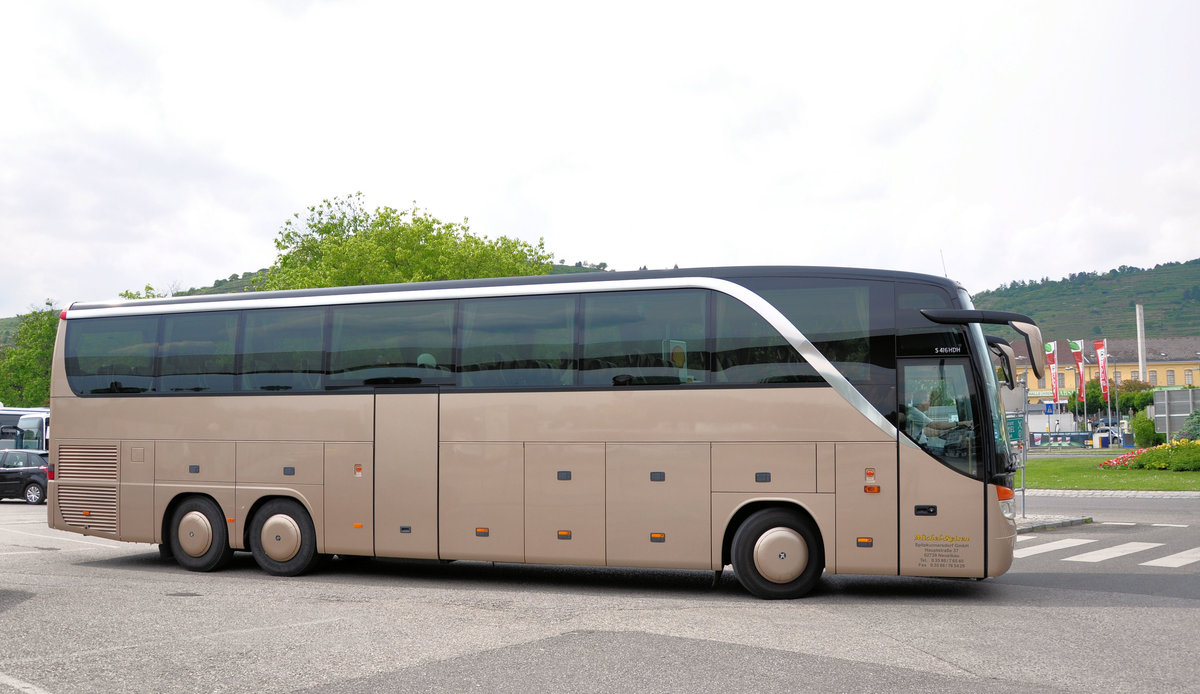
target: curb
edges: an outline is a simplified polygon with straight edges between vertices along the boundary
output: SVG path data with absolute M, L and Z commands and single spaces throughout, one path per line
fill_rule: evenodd
M 1061 497 L 1084 498 L 1131 498 L 1154 499 L 1200 499 L 1200 491 L 1161 491 L 1139 490 L 1070 490 L 1048 489 L 1027 489 L 1018 491 L 1032 497 Z
M 1021 534 L 1088 524 L 1093 522 L 1093 517 L 1062 517 L 1042 518 L 1035 516 L 1028 516 L 1017 519 L 1017 533 Z

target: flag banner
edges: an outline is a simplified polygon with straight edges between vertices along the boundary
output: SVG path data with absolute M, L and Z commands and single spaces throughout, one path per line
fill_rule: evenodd
M 1084 369 L 1082 340 L 1070 340 L 1068 343 L 1073 355 L 1075 362 L 1077 374 L 1077 401 L 1081 402 L 1085 402 L 1085 388 L 1086 382 Z
M 1048 369 L 1052 386 L 1052 391 L 1053 401 L 1057 409 L 1059 398 L 1059 390 L 1056 359 L 1056 355 L 1057 341 L 1045 343 L 1046 361 L 1046 365 Z
M 1103 398 L 1107 402 L 1109 398 L 1109 388 L 1107 368 L 1107 339 L 1094 340 L 1094 345 L 1097 357 L 1097 362 L 1099 369 L 1099 377 Z

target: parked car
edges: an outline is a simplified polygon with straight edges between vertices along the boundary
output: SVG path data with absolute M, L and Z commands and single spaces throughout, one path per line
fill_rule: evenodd
M 0 499 L 11 498 L 24 498 L 28 504 L 45 504 L 48 473 L 48 452 L 33 450 L 0 450 Z

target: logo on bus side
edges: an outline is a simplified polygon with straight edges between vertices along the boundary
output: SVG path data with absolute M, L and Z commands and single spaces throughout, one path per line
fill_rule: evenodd
M 913 541 L 920 542 L 970 542 L 970 538 L 963 536 L 937 535 L 916 534 Z

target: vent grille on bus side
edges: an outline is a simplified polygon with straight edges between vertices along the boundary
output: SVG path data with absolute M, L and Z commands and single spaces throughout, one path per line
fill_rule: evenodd
M 87 528 L 94 531 L 117 534 L 117 495 L 115 487 L 102 487 L 61 484 L 57 485 L 58 508 L 63 519 L 67 524 Z
M 118 447 L 114 445 L 108 446 L 86 445 L 62 445 L 59 449 L 55 475 L 57 480 L 95 480 L 118 481 Z

